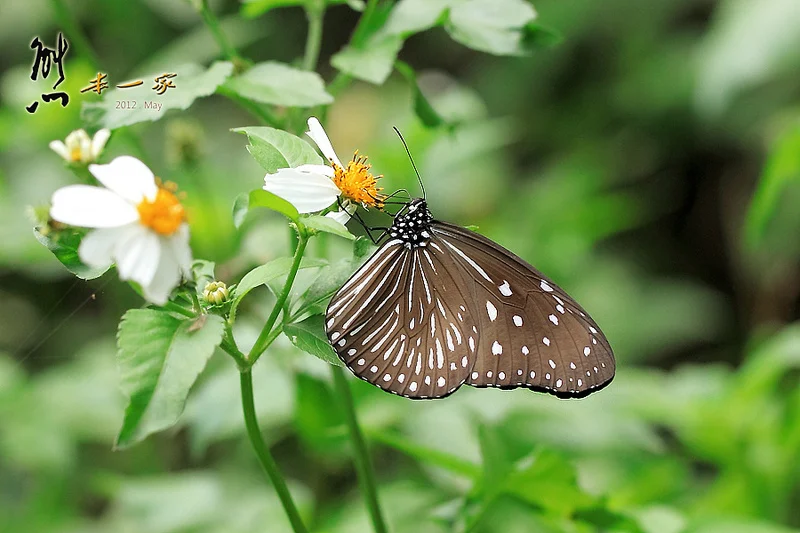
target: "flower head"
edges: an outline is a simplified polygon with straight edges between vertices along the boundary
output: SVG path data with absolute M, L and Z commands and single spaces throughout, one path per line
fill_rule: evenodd
M 338 200 L 342 209 L 327 214 L 342 223 L 346 222 L 359 204 L 368 207 L 382 208 L 384 197 L 380 192 L 381 188 L 377 186 L 377 180 L 382 176 L 375 176 L 371 174 L 367 158 L 356 153 L 351 161 L 344 166 L 335 152 L 327 135 L 319 122 L 314 116 L 308 120 L 308 134 L 331 165 L 302 165 L 295 168 L 284 168 L 266 175 L 264 189 L 285 199 L 294 205 L 300 213 L 316 212 L 328 208 Z
M 53 194 L 50 215 L 54 220 L 75 226 L 95 228 L 83 238 L 78 251 L 81 261 L 90 266 L 101 268 L 116 263 L 121 279 L 138 282 L 147 300 L 160 305 L 165 303 L 173 289 L 180 283 L 181 277 L 189 275 L 192 258 L 188 242 L 189 230 L 184 210 L 175 193 L 174 187 L 159 184 L 150 169 L 138 159 L 128 156 L 122 156 L 105 165 L 90 165 L 89 170 L 104 187 L 72 185 L 61 188 Z
M 110 132 L 107 128 L 97 131 L 93 138 L 90 138 L 84 129 L 80 129 L 72 132 L 67 136 L 64 142 L 57 140 L 50 142 L 49 147 L 69 163 L 79 163 L 86 164 L 94 162 L 100 154 L 110 136 Z

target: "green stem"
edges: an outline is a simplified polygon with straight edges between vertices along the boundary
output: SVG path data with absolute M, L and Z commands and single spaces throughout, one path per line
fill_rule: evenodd
M 265 124 L 277 128 L 283 128 L 283 122 L 263 106 L 239 95 L 233 91 L 222 86 L 216 88 L 216 93 L 221 95 L 229 99 L 260 120 Z
M 336 391 L 340 398 L 342 406 L 345 411 L 346 421 L 354 449 L 354 460 L 367 507 L 376 533 L 386 533 L 388 530 L 379 504 L 374 472 L 366 442 L 359 426 L 356 415 L 355 407 L 349 385 L 341 367 L 331 365 Z
M 272 311 L 253 346 L 247 358 L 250 365 L 254 364 L 274 339 L 270 340 L 271 333 L 287 299 L 296 276 L 308 241 L 308 237 L 305 228 L 298 222 L 299 241 L 294 255 L 294 259 L 282 290 L 278 298 Z
M 315 71 L 317 64 L 321 45 L 323 25 L 323 18 L 325 10 L 325 2 L 315 1 L 310 3 L 306 7 L 306 14 L 308 21 L 308 29 L 303 62 L 303 69 L 309 71 Z
M 365 9 L 358 22 L 350 41 L 350 46 L 358 47 L 358 46 L 362 45 L 366 37 L 366 33 L 369 29 L 369 22 L 374 15 L 378 4 L 378 0 L 368 0 Z
M 244 64 L 244 61 L 235 48 L 226 37 L 217 18 L 209 8 L 207 0 L 201 0 L 200 5 L 200 13 L 205 23 L 208 27 L 214 39 L 226 57 L 232 61 L 236 67 Z
M 89 61 L 94 71 L 101 67 L 99 59 L 93 50 L 86 35 L 83 32 L 78 22 L 66 4 L 65 0 L 53 0 L 51 1 L 58 25 L 65 31 L 66 35 L 79 54 L 85 56 Z
M 189 318 L 196 318 L 197 314 L 171 301 L 167 301 L 163 306 L 160 306 L 165 310 L 177 313 Z
M 240 374 L 241 396 L 246 428 L 249 438 L 260 463 L 275 489 L 295 533 L 306 533 L 307 530 L 301 518 L 284 479 L 264 440 L 259 428 L 255 410 L 253 391 L 252 375 L 250 369 L 245 369 Z
M 222 349 L 232 357 L 236 363 L 240 371 L 244 371 L 248 369 L 248 366 L 245 355 L 236 347 L 235 343 L 226 338 L 221 341 L 220 348 Z

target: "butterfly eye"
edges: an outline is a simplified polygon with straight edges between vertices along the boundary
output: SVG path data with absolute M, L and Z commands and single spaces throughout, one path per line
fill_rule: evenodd
M 414 199 L 395 218 L 384 243 L 332 298 L 326 314 L 326 333 L 338 355 L 356 376 L 392 393 L 415 399 L 446 397 L 465 383 L 476 387 L 527 388 L 548 392 L 561 397 L 582 397 L 607 385 L 614 378 L 615 362 L 611 346 L 594 321 L 569 295 L 529 264 L 491 240 L 458 226 L 433 220 L 423 199 Z

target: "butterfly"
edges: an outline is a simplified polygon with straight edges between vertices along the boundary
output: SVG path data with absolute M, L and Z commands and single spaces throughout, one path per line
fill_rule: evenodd
M 461 227 L 433 219 L 425 199 L 415 197 L 397 213 L 383 243 L 330 300 L 325 317 L 326 334 L 337 355 L 356 376 L 391 393 L 413 399 L 442 398 L 456 391 L 462 385 L 509 389 L 524 387 L 562 397 L 582 397 L 607 385 L 616 374 L 612 348 L 594 320 L 570 296 L 527 262 L 484 236 Z

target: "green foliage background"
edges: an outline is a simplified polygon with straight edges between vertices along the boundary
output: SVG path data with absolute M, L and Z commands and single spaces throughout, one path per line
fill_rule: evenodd
M 319 73 L 327 85 L 341 68 L 367 80 L 339 83 L 324 124 L 339 154 L 367 153 L 386 190 L 418 187 L 393 125 L 404 133 L 426 184 L 431 208 L 437 218 L 470 225 L 529 260 L 577 298 L 602 326 L 618 356 L 618 376 L 608 388 L 581 401 L 564 401 L 527 391 L 463 390 L 443 401 L 410 402 L 353 381 L 359 417 L 370 442 L 384 511 L 394 532 L 469 531 L 775 533 L 800 529 L 800 346 L 798 257 L 800 253 L 800 9 L 794 0 L 537 0 L 530 55 L 500 56 L 481 51 L 507 52 L 488 18 L 458 23 L 452 10 L 440 16 L 442 2 L 404 1 L 408 16 L 391 32 L 360 35 L 360 45 L 344 49 L 358 19 L 358 2 L 330 2 L 324 21 Z M 107 113 L 96 94 L 79 92 L 101 67 L 116 84 L 149 72 L 183 70 L 177 84 L 224 57 L 191 3 L 177 0 L 54 2 L 5 3 L 0 18 L 0 277 L 0 529 L 11 532 L 278 532 L 291 530 L 272 489 L 264 483 L 244 433 L 235 366 L 220 352 L 210 357 L 176 426 L 125 450 L 111 451 L 125 413 L 115 358 L 116 323 L 141 300 L 111 272 L 91 282 L 74 279 L 33 236 L 26 206 L 45 206 L 54 190 L 73 181 L 47 143 L 87 124 L 80 118 L 97 121 Z M 262 66 L 215 89 L 231 67 L 219 62 L 173 102 L 176 109 L 115 131 L 106 157 L 132 153 L 187 192 L 194 255 L 217 262 L 217 277 L 232 285 L 253 267 L 290 252 L 285 222 L 277 213 L 251 214 L 237 230 L 230 214 L 236 197 L 261 185 L 264 171 L 246 151 L 246 138 L 230 129 L 262 124 L 224 95 L 245 94 L 264 105 L 329 104 L 329 94 L 314 80 L 290 80 L 273 61 L 301 66 L 307 26 L 299 1 L 212 2 L 233 45 Z M 281 338 L 253 369 L 259 421 L 312 531 L 370 531 L 327 365 Z M 88 37 L 88 50 L 73 39 L 66 63 L 68 108 L 42 104 L 33 116 L 23 110 L 43 89 L 29 80 L 34 35 L 49 43 L 74 19 Z M 237 336 L 254 340 L 269 310 L 270 292 L 260 287 L 240 308 Z M 311 243 L 313 255 L 346 260 L 352 243 L 331 235 Z M 301 134 L 309 109 L 285 113 L 287 128 Z M 383 56 L 398 51 L 403 64 L 386 72 Z

